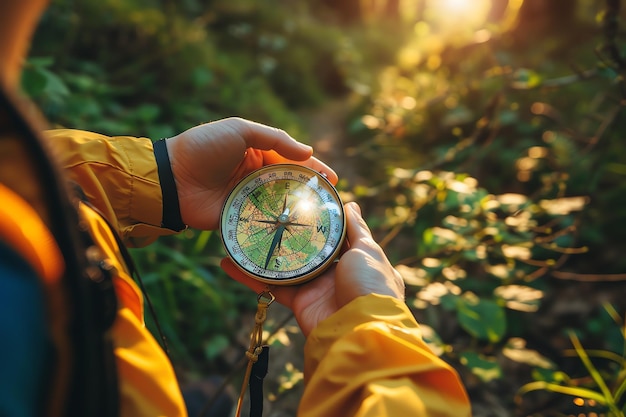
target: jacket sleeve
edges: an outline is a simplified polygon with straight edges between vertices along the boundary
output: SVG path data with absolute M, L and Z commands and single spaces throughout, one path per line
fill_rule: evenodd
M 147 245 L 160 236 L 175 233 L 161 226 L 162 214 L 162 195 L 151 139 L 125 136 L 110 137 L 86 131 L 66 129 L 46 131 L 53 154 L 64 170 L 67 177 L 81 187 L 87 198 L 110 222 L 128 246 L 136 247 Z
M 368 295 L 356 299 L 319 325 L 310 335 L 305 346 L 305 389 L 299 410 L 298 417 L 379 417 L 383 416 L 448 417 L 466 417 L 471 415 L 469 400 L 457 373 L 447 364 L 431 352 L 421 337 L 418 324 L 405 304 L 391 297 Z

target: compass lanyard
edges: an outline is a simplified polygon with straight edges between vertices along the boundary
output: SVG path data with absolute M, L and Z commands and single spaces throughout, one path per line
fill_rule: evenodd
M 258 294 L 257 301 L 257 311 L 255 317 L 255 325 L 251 333 L 250 344 L 249 349 L 245 352 L 248 359 L 248 363 L 237 404 L 235 417 L 240 417 L 242 403 L 246 390 L 246 384 L 249 384 L 250 394 L 250 417 L 261 417 L 263 409 L 263 379 L 266 375 L 268 371 L 269 353 L 269 345 L 263 345 L 263 325 L 266 320 L 268 308 L 276 298 L 268 289 Z

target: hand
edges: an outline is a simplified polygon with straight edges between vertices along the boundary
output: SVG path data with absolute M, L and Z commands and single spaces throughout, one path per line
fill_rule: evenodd
M 249 173 L 265 165 L 280 163 L 298 163 L 324 173 L 333 184 L 337 182 L 337 174 L 326 165 L 312 156 L 312 148 L 298 142 L 282 130 L 238 118 L 229 118 L 194 127 L 170 139 L 166 142 L 177 189 L 182 219 L 185 224 L 197 229 L 217 229 L 222 206 L 228 194 L 238 181 Z
M 373 293 L 392 296 L 404 300 L 404 283 L 400 275 L 391 264 L 380 246 L 373 240 L 370 230 L 361 216 L 360 207 L 355 203 L 348 203 L 345 207 L 347 219 L 347 249 L 338 262 L 320 276 L 302 285 L 282 287 L 276 286 L 269 288 L 278 301 L 292 310 L 305 336 L 309 334 L 319 323 L 359 296 Z M 229 258 L 224 258 L 221 264 L 222 268 L 234 279 L 246 285 L 256 292 L 264 291 L 268 286 L 247 276 L 236 267 Z

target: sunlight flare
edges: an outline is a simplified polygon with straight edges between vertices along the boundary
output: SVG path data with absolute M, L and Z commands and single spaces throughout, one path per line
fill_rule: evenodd
M 452 25 L 456 26 L 460 24 L 467 28 L 475 29 L 479 27 L 485 22 L 491 6 L 491 0 L 436 0 L 429 3 L 430 8 L 433 15 L 440 23 L 447 26 Z

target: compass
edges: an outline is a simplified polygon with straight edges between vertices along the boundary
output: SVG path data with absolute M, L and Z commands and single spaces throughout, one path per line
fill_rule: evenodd
M 227 254 L 244 273 L 262 282 L 277 285 L 294 285 L 313 279 L 326 269 L 338 255 L 346 235 L 346 221 L 342 202 L 335 188 L 323 175 L 313 169 L 293 164 L 274 164 L 258 169 L 241 180 L 230 193 L 225 202 L 220 219 L 220 231 Z

